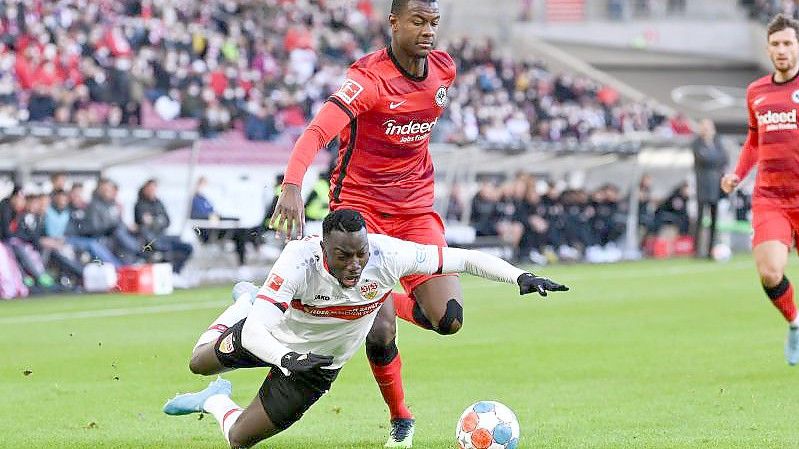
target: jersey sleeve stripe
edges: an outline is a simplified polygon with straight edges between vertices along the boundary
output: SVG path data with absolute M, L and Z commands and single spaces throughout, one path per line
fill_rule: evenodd
M 331 96 L 326 100 L 336 105 L 344 111 L 350 119 L 351 120 L 355 120 L 355 115 L 346 107 L 342 101 L 335 97 Z
M 214 330 L 218 331 L 222 333 L 228 330 L 228 326 L 226 326 L 222 324 L 215 324 L 208 328 L 208 330 Z
M 438 266 L 437 270 L 435 274 L 442 274 L 443 272 L 443 249 L 440 245 L 438 248 Z
M 256 298 L 264 300 L 268 302 L 269 302 L 279 309 L 281 310 L 281 312 L 285 313 L 288 308 L 288 304 L 284 302 L 279 302 L 262 294 L 258 294 Z
M 357 134 L 357 120 L 353 119 L 350 123 L 350 136 L 347 148 L 345 153 L 341 159 L 339 169 L 339 176 L 333 191 L 333 202 L 340 203 L 340 196 L 344 180 L 346 176 L 348 166 L 351 160 L 354 151 Z

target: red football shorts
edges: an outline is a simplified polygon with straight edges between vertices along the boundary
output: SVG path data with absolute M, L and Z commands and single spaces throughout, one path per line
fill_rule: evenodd
M 444 224 L 439 215 L 434 211 L 418 214 L 388 214 L 359 210 L 365 220 L 368 233 L 383 234 L 396 238 L 426 245 L 434 245 L 446 248 L 447 244 L 444 235 Z M 410 294 L 416 287 L 433 278 L 445 276 L 458 276 L 454 274 L 440 274 L 438 275 L 411 275 L 401 278 L 400 282 L 404 290 Z
M 761 243 L 768 241 L 780 241 L 790 248 L 794 246 L 795 236 L 799 230 L 799 209 L 787 209 L 775 205 L 765 204 L 755 204 L 753 207 L 753 226 L 754 232 L 752 244 L 754 248 Z

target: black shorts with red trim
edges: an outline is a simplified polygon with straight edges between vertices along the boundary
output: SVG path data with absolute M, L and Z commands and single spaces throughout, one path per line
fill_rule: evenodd
M 313 370 L 304 372 L 292 372 L 290 376 L 286 376 L 280 369 L 272 368 L 269 374 L 263 383 L 259 391 L 259 396 L 265 411 L 275 426 L 279 429 L 284 430 L 300 419 L 305 412 L 328 391 L 339 373 L 339 369 L 329 369 L 317 368 Z
M 235 369 L 240 368 L 267 367 L 271 365 L 259 359 L 241 345 L 241 339 L 243 327 L 246 320 L 245 318 L 224 331 L 218 339 L 214 347 L 216 356 L 222 365 L 226 367 Z
M 215 352 L 222 365 L 229 368 L 242 368 L 265 367 L 271 368 L 259 391 L 259 397 L 265 411 L 275 426 L 280 430 L 284 430 L 300 419 L 305 412 L 329 390 L 340 369 L 325 369 L 319 368 L 305 372 L 293 372 L 288 377 L 279 369 L 270 364 L 262 361 L 241 346 L 241 333 L 246 320 L 241 320 L 222 334 L 215 345 Z

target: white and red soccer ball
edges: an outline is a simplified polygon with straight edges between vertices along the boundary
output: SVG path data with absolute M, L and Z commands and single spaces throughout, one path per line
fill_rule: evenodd
M 468 407 L 461 416 L 458 422 L 456 430 L 456 437 L 459 449 L 517 449 L 520 433 L 519 423 L 515 415 L 507 406 L 495 401 L 480 401 Z

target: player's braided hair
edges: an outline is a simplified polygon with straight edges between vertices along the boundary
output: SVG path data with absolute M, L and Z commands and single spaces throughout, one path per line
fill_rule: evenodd
M 788 16 L 782 13 L 777 13 L 767 25 L 767 36 L 770 36 L 775 33 L 786 29 L 790 28 L 794 29 L 797 37 L 799 37 L 799 21 Z
M 364 219 L 360 213 L 354 210 L 348 209 L 339 209 L 327 215 L 323 222 L 323 236 L 327 236 L 331 231 L 336 230 L 344 232 L 357 232 L 366 227 Z
M 410 0 L 392 0 L 391 10 L 390 10 L 392 14 L 397 15 L 406 7 Z M 426 3 L 432 3 L 437 2 L 437 0 L 417 0 Z

